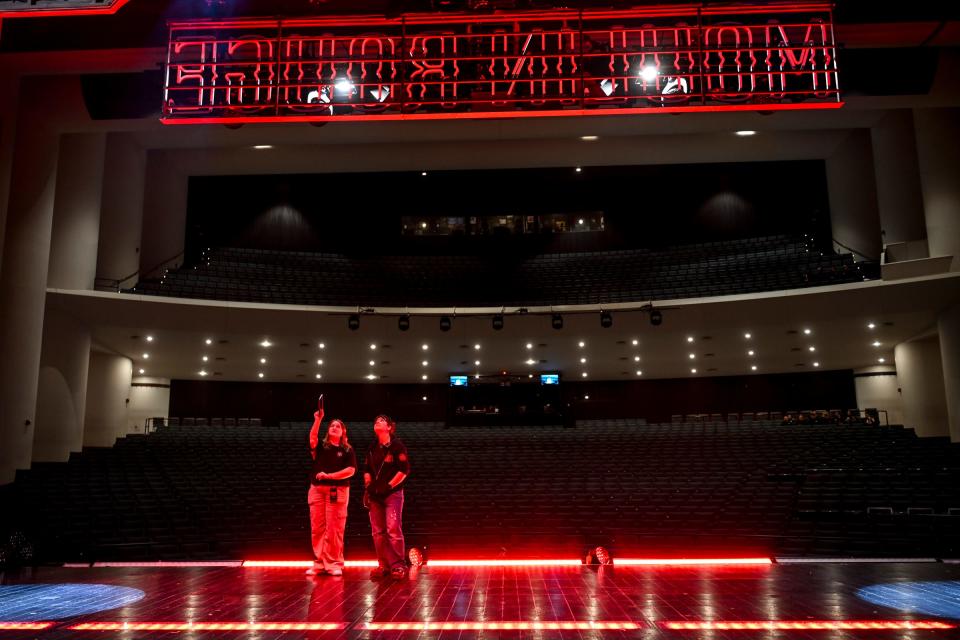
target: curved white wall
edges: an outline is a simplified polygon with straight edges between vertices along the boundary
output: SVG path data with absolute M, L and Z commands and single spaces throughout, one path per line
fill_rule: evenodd
M 85 416 L 83 446 L 108 447 L 113 445 L 117 438 L 126 434 L 128 422 L 128 403 L 132 373 L 132 362 L 127 358 L 95 351 L 91 353 L 88 380 L 88 390 Z

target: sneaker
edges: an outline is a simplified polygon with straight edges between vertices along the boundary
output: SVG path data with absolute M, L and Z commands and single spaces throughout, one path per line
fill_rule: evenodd
M 336 567 L 334 568 L 326 571 L 326 573 L 332 576 L 342 576 L 343 573 L 341 568 Z
M 405 579 L 407 575 L 407 571 L 405 567 L 395 567 L 390 571 L 390 575 L 392 579 L 399 580 Z
M 317 567 L 311 567 L 306 570 L 305 575 L 311 576 L 320 575 L 324 573 L 324 569 Z
M 370 579 L 374 580 L 378 580 L 385 577 L 390 574 L 389 569 L 379 566 L 370 571 Z

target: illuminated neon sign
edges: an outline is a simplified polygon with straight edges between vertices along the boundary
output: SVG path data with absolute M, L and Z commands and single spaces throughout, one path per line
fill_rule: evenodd
M 482 14 L 410 14 L 395 18 L 371 16 L 171 22 L 164 93 L 163 122 L 169 123 L 477 118 L 691 111 L 817 109 L 841 107 L 830 4 L 820 3 L 718 6 L 680 5 L 623 10 L 539 11 Z

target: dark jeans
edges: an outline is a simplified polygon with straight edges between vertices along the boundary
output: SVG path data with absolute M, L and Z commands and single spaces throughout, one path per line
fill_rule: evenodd
M 369 512 L 372 534 L 379 566 L 388 569 L 405 568 L 405 543 L 402 528 L 402 513 L 404 497 L 403 488 L 383 498 L 382 502 L 372 501 Z

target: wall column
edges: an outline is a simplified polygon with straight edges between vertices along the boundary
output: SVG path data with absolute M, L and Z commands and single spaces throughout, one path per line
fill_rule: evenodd
M 873 165 L 873 152 L 869 130 L 861 129 L 852 131 L 826 161 L 826 166 L 831 223 L 833 239 L 863 256 L 878 260 L 882 247 L 877 197 L 877 185 Z
M 953 108 L 919 109 L 914 111 L 917 147 L 924 204 L 925 220 L 930 257 L 953 255 L 951 270 L 960 270 L 960 181 L 957 176 L 960 165 L 960 109 Z
M 132 375 L 132 363 L 128 358 L 95 350 L 90 355 L 86 407 L 84 425 L 83 446 L 102 447 L 112 447 L 117 438 L 125 435 L 127 431 L 129 394 Z
M 877 198 L 883 243 L 888 244 L 921 240 L 926 238 L 926 228 L 923 212 L 923 197 L 918 164 L 917 149 L 912 111 L 904 109 L 892 111 L 871 129 L 871 133 Z
M 949 432 L 952 442 L 960 442 L 960 303 L 940 314 L 938 321 L 938 327 L 940 338 L 940 354 L 942 362 L 944 384 L 946 395 L 947 412 L 949 421 Z
M 919 436 L 949 436 L 947 405 L 939 342 L 935 336 L 900 343 L 895 349 L 895 358 L 902 398 L 905 426 L 913 428 Z

